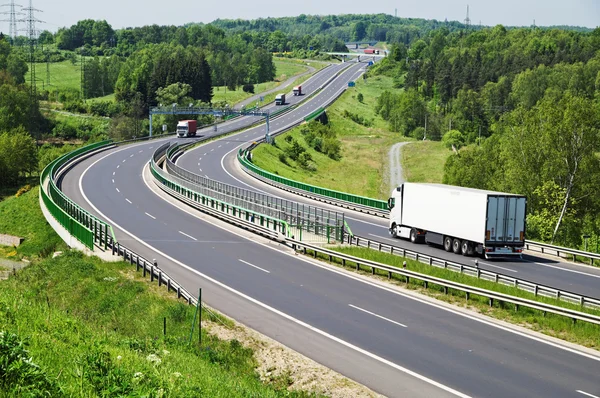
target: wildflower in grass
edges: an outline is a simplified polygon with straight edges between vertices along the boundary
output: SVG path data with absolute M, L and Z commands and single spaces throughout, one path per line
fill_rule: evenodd
M 158 356 L 154 354 L 151 354 L 146 357 L 147 361 L 151 362 L 156 365 L 160 365 L 162 361 L 161 360 Z
M 133 376 L 135 381 L 139 381 L 143 379 L 144 378 L 144 374 L 141 372 L 137 372 L 133 374 L 135 375 Z
M 166 356 L 170 354 L 171 353 L 167 350 L 162 349 L 164 350 L 162 350 L 163 356 Z
M 173 375 L 175 378 L 179 378 L 183 375 L 179 372 L 174 372 Z
M 122 358 L 121 354 L 120 356 L 119 354 L 117 357 L 117 361 L 118 359 L 120 361 Z
M 111 281 L 115 281 L 118 279 L 115 277 L 107 277 L 103 278 L 103 280 L 113 282 Z

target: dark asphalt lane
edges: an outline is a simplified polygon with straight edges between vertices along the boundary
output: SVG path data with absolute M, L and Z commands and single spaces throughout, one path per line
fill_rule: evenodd
M 353 233 L 368 238 L 458 263 L 474 266 L 474 258 L 448 253 L 437 247 L 420 244 L 413 244 L 406 240 L 391 238 L 388 233 L 388 220 L 369 216 L 348 210 L 334 207 L 296 195 L 290 194 L 269 186 L 251 178 L 237 167 L 236 161 L 237 148 L 264 136 L 264 126 L 259 126 L 241 133 L 212 142 L 187 152 L 177 160 L 177 164 L 185 169 L 231 185 L 267 193 L 279 197 L 316 206 L 332 208 L 344 212 L 349 225 Z M 594 298 L 600 299 L 600 269 L 529 254 L 525 254 L 523 260 L 515 259 L 478 260 L 480 268 L 562 290 Z M 360 73 L 358 65 L 342 74 L 339 81 L 333 82 L 314 99 L 331 96 L 346 85 L 348 81 L 356 79 Z M 286 119 L 270 126 L 272 131 L 300 119 L 320 106 L 309 103 L 286 115 Z
M 600 371 L 600 362 L 487 324 L 313 265 L 296 257 L 278 252 L 213 226 L 167 204 L 148 189 L 141 178 L 142 169 L 152 152 L 149 143 L 130 148 L 126 147 L 99 161 L 83 175 L 82 190 L 100 212 L 152 246 L 194 269 L 284 313 L 382 358 L 471 396 L 499 397 L 514 396 L 576 397 L 578 389 L 593 394 L 600 393 L 594 376 Z M 79 168 L 67 174 L 64 185 L 68 195 L 77 187 L 77 178 L 83 171 Z M 355 363 L 346 366 L 361 366 Z

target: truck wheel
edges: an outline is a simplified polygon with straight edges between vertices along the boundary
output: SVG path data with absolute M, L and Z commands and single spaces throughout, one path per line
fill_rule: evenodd
M 457 239 L 454 239 L 452 245 L 452 249 L 455 254 L 460 254 L 461 252 L 461 248 L 462 244 L 461 240 Z
M 472 242 L 465 240 L 462 241 L 461 250 L 462 254 L 466 256 L 472 256 L 474 251 L 473 248 Z
M 452 251 L 452 238 L 447 236 L 444 236 L 443 245 L 445 251 L 450 252 Z
M 398 227 L 395 223 L 390 230 L 390 234 L 393 238 L 397 238 L 398 236 Z
M 415 228 L 412 228 L 410 232 L 410 239 L 411 243 L 418 243 L 418 236 L 417 232 Z

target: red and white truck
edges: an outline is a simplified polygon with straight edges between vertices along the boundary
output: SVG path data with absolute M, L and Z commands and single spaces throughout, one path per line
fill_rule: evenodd
M 302 86 L 300 85 L 293 87 L 293 95 L 296 96 L 301 96 L 302 94 Z
M 177 133 L 177 137 L 187 137 L 196 136 L 197 128 L 197 121 L 195 120 L 183 120 L 178 122 L 176 131 Z

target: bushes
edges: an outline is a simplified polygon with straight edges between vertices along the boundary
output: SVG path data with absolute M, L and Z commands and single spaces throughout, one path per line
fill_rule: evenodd
M 26 343 L 21 340 L 16 334 L 3 331 L 0 331 L 0 391 L 16 396 L 29 396 L 34 397 L 51 396 L 55 396 L 60 393 L 60 390 L 38 365 L 34 363 L 26 347 Z
M 357 114 L 352 113 L 347 110 L 344 110 L 343 116 L 350 119 L 356 123 L 362 125 L 366 127 L 371 127 L 373 124 L 373 120 L 367 119 Z

